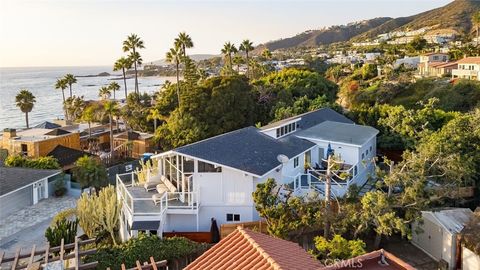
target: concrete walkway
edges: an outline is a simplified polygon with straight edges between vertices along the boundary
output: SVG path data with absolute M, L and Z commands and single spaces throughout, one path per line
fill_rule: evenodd
M 37 224 L 47 224 L 57 213 L 66 209 L 76 207 L 76 198 L 68 196 L 64 196 L 59 198 L 53 197 L 40 201 L 37 205 L 30 206 L 12 214 L 6 218 L 0 221 L 0 243 L 4 242 L 3 239 L 12 236 L 21 231 L 27 228 L 35 230 Z M 40 226 L 43 231 L 45 230 L 46 226 Z

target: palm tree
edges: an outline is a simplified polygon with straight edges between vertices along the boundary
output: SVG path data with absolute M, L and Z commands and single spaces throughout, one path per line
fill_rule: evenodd
M 148 120 L 153 120 L 154 122 L 154 132 L 156 131 L 157 127 L 157 120 L 163 119 L 162 115 L 161 115 L 159 110 L 157 109 L 150 109 L 149 114 L 147 117 Z
M 62 90 L 63 104 L 65 104 L 65 100 L 66 102 L 64 91 L 67 87 L 67 83 L 65 79 L 57 79 L 56 83 L 55 84 L 55 89 L 60 89 Z M 68 121 L 68 116 L 66 112 L 65 111 L 65 116 Z
M 116 82 L 114 81 L 110 83 L 108 87 L 113 93 L 113 98 L 115 101 L 116 97 L 115 92 L 119 90 L 120 89 L 120 85 Z
M 89 133 L 89 139 L 91 136 L 91 124 L 96 118 L 96 114 L 95 107 L 93 106 L 89 106 L 84 110 L 83 111 L 81 116 L 81 120 L 85 121 L 88 123 Z
M 174 45 L 180 47 L 181 49 L 181 53 L 185 59 L 186 56 L 186 49 L 188 48 L 192 48 L 194 45 L 192 40 L 190 36 L 184 32 L 181 32 L 175 40 Z
M 117 103 L 114 101 L 108 100 L 110 101 L 106 101 L 104 105 L 104 113 L 109 116 L 110 134 L 110 151 L 112 154 L 113 150 L 113 126 L 112 121 L 113 115 L 117 114 L 118 108 Z
M 270 50 L 266 48 L 262 51 L 262 55 L 261 53 L 262 57 L 263 57 L 267 60 L 271 59 L 272 58 L 272 54 Z
M 244 63 L 244 60 L 240 55 L 236 54 L 233 58 L 233 65 L 234 63 L 237 67 L 237 71 L 239 74 L 240 70 L 240 65 Z
M 74 96 L 72 94 L 72 84 L 77 83 L 77 81 L 76 77 L 72 74 L 66 74 L 64 77 L 64 79 L 69 86 L 70 96 L 70 97 Z
M 80 118 L 81 114 L 85 107 L 85 101 L 83 96 L 78 96 L 78 97 L 74 95 L 75 96 L 67 98 L 65 103 L 64 106 L 66 110 L 70 120 L 75 120 L 79 118 Z
M 135 92 L 139 93 L 138 84 L 138 76 L 137 65 L 141 65 L 141 59 L 140 55 L 137 51 L 137 49 L 141 49 L 145 48 L 144 45 L 143 41 L 135 34 L 131 34 L 123 43 L 123 51 L 126 52 L 130 52 L 130 53 L 129 57 L 132 61 L 134 65 L 135 75 Z M 140 63 L 137 61 L 140 60 Z
M 16 102 L 16 106 L 19 107 L 22 112 L 25 113 L 26 127 L 29 128 L 29 126 L 28 113 L 32 111 L 34 104 L 36 101 L 35 96 L 29 91 L 25 89 L 22 89 L 16 96 L 15 100 Z
M 247 69 L 247 77 L 249 77 L 249 52 L 253 50 L 254 49 L 253 44 L 250 40 L 246 39 L 244 40 L 243 40 L 239 47 L 239 50 L 245 52 L 246 57 Z
M 472 19 L 472 24 L 475 25 L 476 29 L 476 35 L 477 33 L 476 42 L 476 46 L 478 46 L 480 42 L 479 37 L 480 37 L 479 33 L 480 23 L 480 11 L 477 11 L 477 12 L 473 14 Z
M 110 98 L 111 94 L 111 92 L 110 88 L 106 86 L 102 86 L 99 90 L 99 94 L 98 96 L 105 100 Z
M 143 61 L 140 54 L 137 52 L 131 52 L 128 57 L 130 62 L 134 63 L 135 66 L 141 66 Z M 140 94 L 139 89 L 137 75 L 135 75 L 135 93 Z M 137 71 L 135 71 L 135 74 L 137 74 Z
M 228 65 L 231 70 L 232 68 L 232 54 L 236 53 L 237 51 L 237 50 L 234 44 L 230 42 L 226 42 L 224 45 L 224 46 L 221 51 L 225 56 L 228 60 Z
M 182 54 L 181 49 L 179 46 L 174 46 L 174 48 L 171 48 L 166 54 L 166 61 L 169 63 L 175 64 L 176 68 L 176 76 L 177 84 L 176 82 L 177 92 L 178 104 L 180 108 L 180 98 L 179 79 L 179 67 L 181 55 Z
M 116 61 L 114 65 L 113 71 L 115 71 L 122 70 L 125 90 L 125 99 L 126 99 L 128 95 L 127 91 L 126 74 L 126 70 L 130 69 L 132 67 L 132 63 L 129 58 L 125 57 L 122 57 Z

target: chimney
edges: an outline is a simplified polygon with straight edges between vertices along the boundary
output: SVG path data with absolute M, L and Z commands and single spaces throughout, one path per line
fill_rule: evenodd
M 16 134 L 16 129 L 12 128 L 5 128 L 3 132 L 3 135 L 5 139 L 10 139 L 18 136 Z

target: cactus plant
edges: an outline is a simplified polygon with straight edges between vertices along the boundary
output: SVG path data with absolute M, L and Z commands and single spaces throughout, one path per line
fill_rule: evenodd
M 69 220 L 65 218 L 57 221 L 54 226 L 47 228 L 45 232 L 45 236 L 50 244 L 50 246 L 58 246 L 61 244 L 61 240 L 64 239 L 64 244 L 74 243 L 77 233 L 78 219 L 73 220 Z

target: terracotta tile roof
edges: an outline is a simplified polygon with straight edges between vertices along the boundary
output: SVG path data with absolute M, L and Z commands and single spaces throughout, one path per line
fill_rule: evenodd
M 442 64 L 437 66 L 437 68 L 442 68 L 454 66 L 458 66 L 458 63 L 456 62 L 445 62 L 447 63 L 442 63 Z
M 322 270 L 351 270 L 355 269 L 382 270 L 417 270 L 413 267 L 399 258 L 388 252 L 382 249 L 358 256 L 354 258 L 338 262 L 333 265 L 322 268 Z M 380 261 L 383 254 L 386 264 L 381 264 Z
M 184 269 L 189 270 L 193 270 L 200 269 L 204 270 L 213 269 L 217 270 L 228 269 L 235 269 L 237 270 L 246 269 L 266 270 L 289 269 L 295 270 L 322 269 L 322 264 L 311 256 L 298 245 L 295 243 L 280 239 L 239 227 L 209 250 L 203 254 Z
M 445 62 L 431 62 L 430 64 L 429 62 L 429 67 L 436 68 L 437 68 L 447 63 Z
M 467 58 L 463 58 L 457 61 L 457 63 L 462 64 L 480 64 L 480 57 L 465 57 Z
M 429 52 L 431 53 L 427 53 L 423 54 L 423 56 L 427 56 L 439 54 L 444 55 L 448 55 L 446 53 L 436 52 Z

